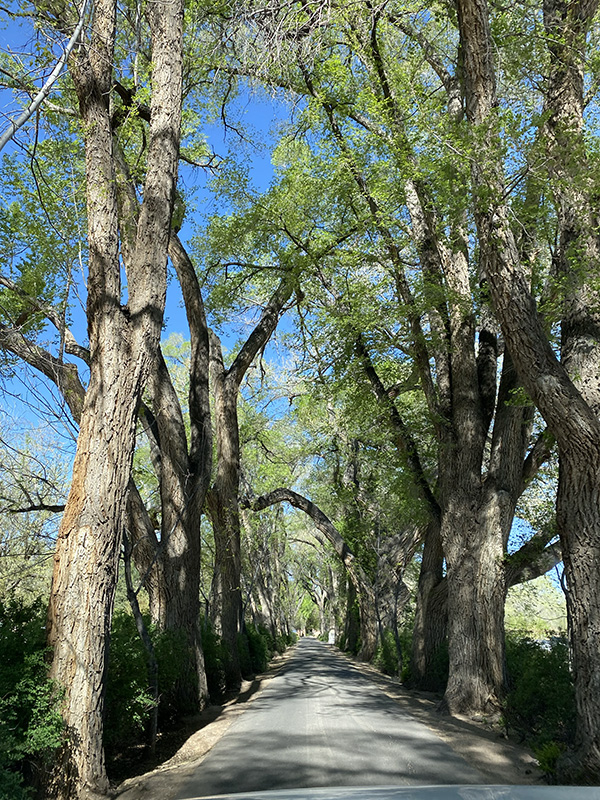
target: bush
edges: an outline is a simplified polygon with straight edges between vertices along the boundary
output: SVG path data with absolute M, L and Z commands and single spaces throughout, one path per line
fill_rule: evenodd
M 296 642 L 298 638 L 296 634 L 286 634 L 282 633 L 278 634 L 274 637 L 268 629 L 262 625 L 258 625 L 257 629 L 266 641 L 268 661 L 272 658 L 275 653 L 283 654 L 287 648 L 287 647 Z
M 399 675 L 399 667 L 400 667 L 395 637 L 392 631 L 386 629 L 378 645 L 373 661 L 374 666 L 386 675 L 395 676 Z
M 106 689 L 106 717 L 104 741 L 109 755 L 133 743 L 144 741 L 151 717 L 156 707 L 156 703 L 150 688 L 148 654 L 139 636 L 134 618 L 127 611 L 121 610 L 114 613 L 111 631 L 111 640 Z M 173 631 L 159 632 L 145 618 L 158 666 L 158 689 L 160 700 L 159 714 L 162 723 L 171 724 L 180 715 L 182 706 L 187 709 L 185 701 L 188 696 L 186 689 L 193 686 L 196 676 L 185 672 L 189 663 L 187 642 L 184 633 Z
M 183 713 L 190 713 L 190 697 L 197 697 L 197 678 L 191 657 L 190 646 L 186 636 L 183 631 L 157 631 L 151 627 L 151 632 L 158 669 L 158 686 L 160 698 L 160 720 L 172 724 Z
M 59 711 L 60 693 L 53 682 L 47 678 L 47 651 L 45 639 L 46 606 L 40 599 L 30 603 L 13 598 L 0 602 L 0 662 L 2 666 L 0 673 L 0 796 L 17 800 L 30 796 L 23 786 L 23 776 L 31 782 L 35 781 L 36 769 L 46 766 L 62 743 L 63 723 Z
M 108 752 L 120 749 L 124 745 L 143 738 L 150 715 L 155 706 L 154 699 L 149 690 L 148 667 L 147 655 L 137 630 L 133 617 L 125 611 L 116 611 L 113 617 L 109 660 L 106 685 L 106 713 L 104 742 Z
M 573 682 L 569 666 L 569 652 L 565 638 L 555 637 L 543 643 L 527 638 L 508 636 L 506 644 L 506 651 L 508 682 L 508 691 L 505 703 L 505 716 L 507 724 L 523 736 L 533 748 L 541 767 L 549 776 L 552 772 L 560 753 L 574 742 L 575 728 L 575 702 Z
M 260 673 L 265 671 L 273 652 L 269 645 L 272 644 L 272 638 L 262 626 L 257 627 L 253 624 L 248 624 L 246 630 L 251 670 L 253 673 Z
M 564 750 L 564 748 L 555 741 L 551 741 L 534 748 L 534 752 L 540 768 L 549 782 L 554 782 L 554 778 L 558 761 Z
M 213 701 L 219 698 L 224 694 L 226 686 L 226 667 L 230 656 L 226 646 L 215 632 L 209 620 L 203 618 L 201 625 L 202 642 L 205 662 L 205 666 L 209 695 Z

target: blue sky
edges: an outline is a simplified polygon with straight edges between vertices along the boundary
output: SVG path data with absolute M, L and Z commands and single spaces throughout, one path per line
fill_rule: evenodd
M 287 113 L 283 106 L 265 95 L 248 92 L 239 96 L 233 103 L 229 113 L 234 121 L 238 120 L 252 129 L 257 143 L 255 147 L 245 144 L 252 182 L 258 190 L 266 189 L 273 175 L 273 170 L 270 159 L 271 128 L 275 122 Z M 28 383 L 17 378 L 12 380 L 5 378 L 5 389 L 0 408 L 13 417 L 19 417 L 29 425 L 35 425 L 37 420 L 27 401 L 28 396 L 34 405 L 55 405 L 55 400 L 37 384 L 28 389 Z M 180 179 L 186 193 L 198 209 L 198 214 L 209 215 L 214 209 L 213 197 L 209 187 L 211 173 L 181 164 Z M 225 129 L 221 121 L 217 121 L 202 128 L 209 145 L 218 156 L 239 155 L 241 143 L 234 131 Z M 176 332 L 188 337 L 186 319 L 177 282 L 172 280 L 167 293 L 164 337 Z M 0 47 L 5 51 L 24 52 L 32 46 L 32 31 L 26 25 L 11 22 L 0 33 Z M 10 119 L 17 119 L 26 98 L 17 99 L 11 91 L 0 92 L 0 133 L 5 129 Z M 85 314 L 79 313 L 73 317 L 72 331 L 79 342 L 84 343 L 87 336 Z M 180 234 L 184 242 L 193 235 L 198 221 L 193 215 L 189 215 Z M 15 138 L 27 144 L 34 128 L 36 118 L 31 118 Z M 238 335 L 224 331 L 224 344 L 226 348 L 233 347 Z M 5 148 L 4 153 L 23 152 L 12 140 Z M 36 83 L 39 89 L 43 84 L 46 74 L 38 76 Z M 83 278 L 79 278 L 79 289 L 84 294 Z M 25 156 L 24 169 L 28 168 Z M 19 402 L 20 396 L 25 402 Z

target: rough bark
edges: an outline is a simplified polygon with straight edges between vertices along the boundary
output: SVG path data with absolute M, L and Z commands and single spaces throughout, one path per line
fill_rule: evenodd
M 238 502 L 239 480 L 239 430 L 237 412 L 238 386 L 230 382 L 226 384 L 226 375 L 220 343 L 215 337 L 211 337 L 211 363 L 216 439 L 216 451 L 217 467 L 215 479 L 208 496 L 208 511 L 213 528 L 215 545 L 215 559 L 212 592 L 215 628 L 229 648 L 229 657 L 226 667 L 226 683 L 231 688 L 238 688 L 241 682 L 241 676 L 238 649 L 238 637 L 242 629 L 241 560 L 241 534 Z
M 568 770 L 579 780 L 595 782 L 600 778 L 600 604 L 596 590 L 600 573 L 600 520 L 598 490 L 600 483 L 600 426 L 597 416 L 597 378 L 575 386 L 563 365 L 558 362 L 543 329 L 530 293 L 502 200 L 505 189 L 497 154 L 497 140 L 490 122 L 497 102 L 487 4 L 482 0 L 458 0 L 461 47 L 464 55 L 469 123 L 484 133 L 478 137 L 480 151 L 479 158 L 473 169 L 473 181 L 477 193 L 495 199 L 494 205 L 481 203 L 480 239 L 488 264 L 489 285 L 505 338 L 525 387 L 545 419 L 558 444 L 560 460 L 557 518 L 568 588 L 567 598 L 573 649 L 573 665 L 577 710 L 577 748 Z M 576 32 L 579 49 L 572 46 L 561 55 L 579 59 L 587 27 L 597 7 L 595 3 L 549 4 L 549 12 L 560 10 L 562 24 L 557 42 L 563 41 Z M 587 349 L 593 363 L 598 353 L 598 336 L 594 316 L 584 302 L 578 305 L 580 331 L 583 325 L 588 336 Z M 553 75 L 560 83 L 559 71 L 571 82 L 578 72 L 564 58 L 552 64 Z M 579 290 L 584 286 L 589 262 L 576 283 Z M 567 303 L 566 318 L 569 322 L 575 318 Z M 572 264 L 571 276 L 575 278 L 577 264 Z M 574 300 L 574 293 L 568 293 L 567 301 Z M 584 239 L 578 241 L 585 253 Z M 569 98 L 567 82 L 562 84 Z
M 559 272 L 566 285 L 561 332 L 561 362 L 596 418 L 600 412 L 600 294 L 597 283 L 600 255 L 596 190 L 589 177 L 589 163 L 584 135 L 584 74 L 587 32 L 598 9 L 598 1 L 569 3 L 564 0 L 545 0 L 544 17 L 551 66 L 546 99 L 547 122 L 545 128 L 550 171 L 553 181 L 559 228 Z M 565 778 L 594 782 L 600 779 L 600 605 L 596 589 L 600 576 L 599 439 L 593 451 L 577 442 L 559 441 L 559 481 L 557 497 L 557 520 L 563 551 L 577 709 L 577 736 L 575 757 L 566 758 L 560 768 Z M 590 456 L 596 456 L 595 468 L 583 463 Z
M 133 556 L 148 593 L 151 617 L 159 629 L 184 638 L 186 656 L 180 665 L 181 671 L 174 696 L 161 698 L 162 703 L 185 713 L 202 707 L 208 692 L 199 625 L 200 551 L 200 523 L 202 510 L 210 480 L 212 457 L 212 437 L 208 380 L 209 356 L 208 331 L 199 283 L 189 255 L 174 233 L 169 240 L 169 252 L 181 286 L 190 334 L 190 355 L 188 400 L 190 433 L 189 442 L 181 406 L 162 355 L 159 351 L 148 389 L 150 409 L 143 405 L 140 415 L 144 422 L 160 491 L 161 509 L 160 540 L 135 486 L 131 485 L 128 503 L 128 524 L 133 544 Z M 135 191 L 125 164 L 121 161 L 119 169 L 121 217 L 128 221 L 128 229 L 138 217 L 139 210 Z M 134 237 L 123 235 L 122 252 L 126 264 L 134 252 Z
M 82 43 L 70 63 L 85 132 L 89 252 L 88 297 L 88 327 L 90 343 L 90 380 L 83 407 L 72 484 L 57 542 L 48 618 L 49 644 L 54 648 L 50 676 L 65 689 L 62 710 L 68 738 L 50 777 L 47 797 L 84 798 L 107 795 L 109 789 L 102 745 L 104 685 L 114 595 L 134 446 L 137 405 L 159 342 L 166 287 L 166 264 L 172 199 L 176 181 L 181 105 L 182 7 L 177 1 L 153 7 L 150 13 L 154 69 L 152 107 L 147 170 L 142 211 L 137 228 L 136 252 L 128 274 L 129 309 L 121 308 L 118 219 L 109 104 L 117 6 L 110 0 L 101 0 L 96 4 L 90 44 Z
M 440 517 L 449 577 L 450 616 L 455 612 L 453 633 L 456 643 L 450 645 L 451 675 L 446 703 L 449 709 L 477 713 L 491 705 L 498 707 L 503 688 L 503 613 L 504 593 L 502 561 L 503 529 L 491 525 L 499 499 L 489 486 L 485 495 L 482 490 L 482 471 L 487 432 L 495 405 L 495 367 L 497 354 L 494 334 L 481 327 L 478 357 L 475 346 L 476 321 L 472 301 L 466 243 L 460 225 L 452 224 L 451 246 L 442 241 L 429 197 L 418 181 L 407 180 L 405 187 L 414 239 L 428 290 L 433 299 L 430 320 L 438 342 L 429 354 L 426 337 L 399 251 L 392 235 L 382 221 L 384 217 L 352 157 L 332 107 L 324 106 L 333 134 L 348 162 L 348 167 L 366 201 L 394 269 L 398 299 L 408 317 L 415 362 L 439 440 L 439 495 L 434 497 L 411 450 L 404 445 L 415 482 L 432 515 Z M 386 102 L 390 126 L 397 140 L 406 142 L 401 115 L 387 75 L 374 24 L 371 40 L 374 70 L 378 77 L 378 87 Z M 364 353 L 359 352 L 380 403 L 395 413 L 383 388 L 374 380 Z M 475 615 L 469 626 L 460 609 L 466 601 Z M 434 356 L 438 381 L 435 385 L 430 365 L 430 356 Z M 493 619 L 493 636 L 480 636 Z M 451 116 L 457 119 L 463 112 L 452 103 Z M 466 567 L 471 569 L 473 581 L 464 581 L 463 574 Z M 476 693 L 467 689 L 471 682 L 479 687 Z M 471 635 L 476 637 L 465 650 L 465 642 Z M 443 285 L 447 292 L 445 300 L 438 289 Z M 391 420 L 395 429 L 401 434 L 397 421 Z M 483 619 L 475 621 L 480 608 Z M 454 81 L 447 84 L 455 91 Z M 490 673 L 482 678 L 482 670 Z
M 443 500 L 442 534 L 447 563 L 448 621 L 450 673 L 444 703 L 451 713 L 479 713 L 499 709 L 504 691 L 504 604 L 507 586 L 504 558 L 517 500 L 524 489 L 523 466 L 531 429 L 532 409 L 511 403 L 511 393 L 519 384 L 509 353 L 505 352 L 498 399 L 496 406 L 490 453 L 484 478 L 482 468 L 485 440 L 464 436 L 469 458 L 482 459 L 474 466 L 472 482 L 461 477 L 464 452 L 457 440 L 453 456 L 440 458 L 445 482 L 442 490 Z M 482 432 L 486 432 L 491 418 L 486 409 L 485 392 L 480 391 L 475 416 Z M 461 372 L 453 369 L 453 386 L 461 379 Z M 452 402 L 453 414 L 461 414 L 461 404 Z M 470 376 L 467 381 L 473 386 L 474 377 Z M 447 487 L 450 480 L 455 486 Z
M 208 332 L 200 288 L 194 268 L 177 235 L 171 235 L 169 252 L 181 286 L 190 334 L 190 356 L 188 402 L 189 414 L 189 443 L 182 411 L 168 372 L 161 355 L 150 388 L 151 400 L 154 411 L 152 430 L 156 432 L 155 446 L 159 456 L 158 472 L 161 496 L 161 538 L 152 560 L 161 574 L 155 603 L 151 603 L 151 612 L 159 627 L 184 636 L 188 644 L 189 664 L 183 666 L 183 674 L 174 701 L 180 709 L 201 708 L 208 694 L 199 626 L 200 548 L 200 527 L 201 515 L 210 480 L 212 457 L 212 436 L 208 376 L 209 370 L 209 349 Z
M 344 626 L 344 648 L 351 653 L 357 653 L 360 634 L 360 622 L 355 608 L 356 600 L 356 590 L 352 581 L 347 581 L 346 612 Z
M 210 459 L 209 454 L 199 472 L 191 467 L 184 421 L 179 402 L 161 354 L 151 382 L 151 396 L 160 437 L 160 472 L 159 479 L 161 503 L 161 536 L 159 548 L 162 573 L 162 602 L 158 609 L 153 608 L 153 614 L 161 629 L 185 637 L 189 663 L 182 665 L 182 674 L 179 678 L 175 697 L 170 700 L 182 711 L 201 708 L 207 693 L 207 688 L 199 626 L 200 550 L 200 527 L 202 506 L 208 486 Z
M 504 688 L 504 602 L 505 592 L 502 543 L 498 535 L 497 520 L 492 520 L 488 531 L 477 518 L 478 514 L 487 514 L 491 510 L 478 505 L 465 519 L 464 510 L 468 507 L 464 497 L 459 496 L 456 505 L 449 502 L 442 527 L 448 526 L 445 536 L 445 550 L 447 559 L 449 680 L 444 697 L 444 707 L 451 713 L 488 713 L 499 711 Z M 470 536 L 471 540 L 467 546 L 465 540 Z

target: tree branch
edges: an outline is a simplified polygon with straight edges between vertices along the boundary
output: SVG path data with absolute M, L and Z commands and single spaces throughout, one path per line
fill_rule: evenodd
M 33 115 L 49 94 L 52 87 L 58 78 L 71 52 L 77 43 L 83 28 L 88 9 L 93 0 L 85 0 L 79 14 L 79 19 L 75 29 L 61 56 L 55 66 L 52 72 L 35 98 L 16 120 L 10 122 L 8 126 L 0 138 L 0 152 L 14 135 L 29 119 Z
M 433 494 L 423 470 L 416 444 L 410 432 L 388 392 L 385 388 L 374 366 L 369 353 L 364 343 L 363 337 L 359 334 L 356 339 L 355 344 L 356 351 L 374 392 L 379 402 L 387 412 L 389 421 L 396 434 L 396 446 L 406 457 L 415 485 L 430 511 L 438 520 L 441 516 L 441 511 L 438 503 Z
M 177 235 L 172 233 L 169 245 L 169 254 L 176 271 L 182 291 L 190 335 L 191 357 L 190 362 L 189 410 L 191 431 L 190 440 L 190 460 L 199 478 L 202 471 L 207 487 L 209 482 L 212 462 L 212 431 L 210 409 L 210 396 L 208 379 L 210 358 L 209 334 L 200 286 L 194 267 L 188 254 Z
M 277 325 L 282 308 L 292 294 L 294 283 L 294 277 L 292 273 L 286 273 L 262 313 L 259 321 L 244 344 L 227 373 L 226 381 L 238 389 L 248 368 L 261 348 L 265 346 Z
M 27 339 L 19 332 L 0 323 L 0 348 L 12 352 L 35 369 L 40 372 L 56 385 L 69 408 L 76 422 L 80 421 L 86 389 L 81 382 L 77 368 L 74 364 L 64 363 L 35 343 Z

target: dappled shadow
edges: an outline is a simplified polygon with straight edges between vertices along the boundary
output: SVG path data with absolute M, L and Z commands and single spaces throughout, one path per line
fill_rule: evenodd
M 483 777 L 429 730 L 415 720 L 343 658 L 319 642 L 302 640 L 278 676 L 257 696 L 248 712 L 238 719 L 227 734 L 206 757 L 180 798 L 241 792 L 326 786 L 360 786 L 483 783 Z

